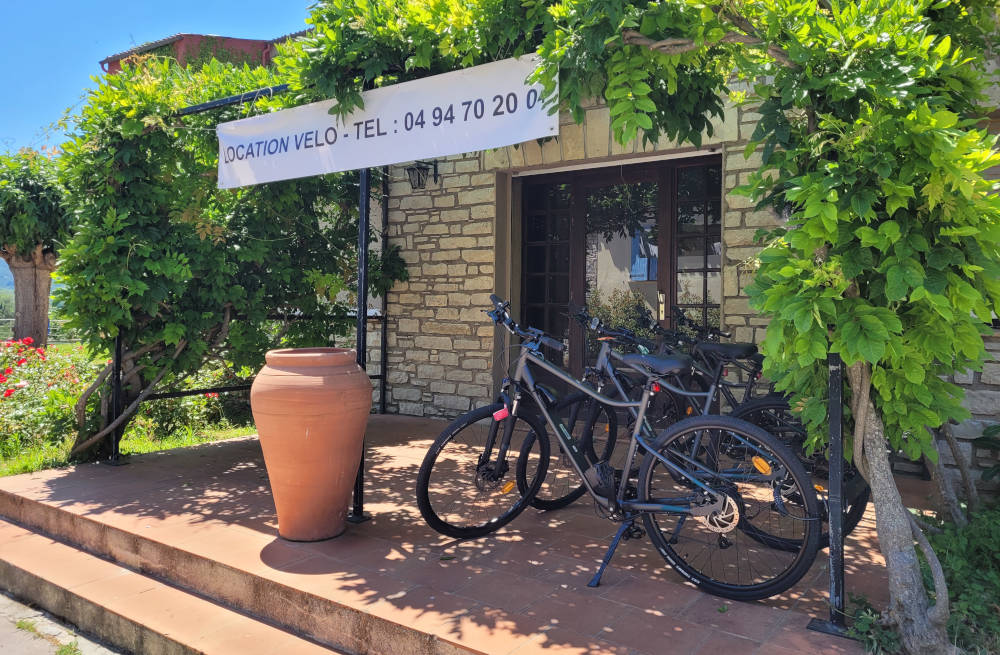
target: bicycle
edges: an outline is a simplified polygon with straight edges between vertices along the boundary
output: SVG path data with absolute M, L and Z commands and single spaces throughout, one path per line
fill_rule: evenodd
M 562 343 L 533 328 L 521 328 L 508 314 L 509 305 L 493 295 L 489 318 L 522 340 L 513 376 L 504 379 L 502 402 L 473 411 L 458 419 L 437 438 L 423 460 L 417 480 L 417 500 L 422 516 L 436 531 L 458 538 L 482 537 L 510 522 L 527 506 L 545 476 L 549 451 L 546 425 L 570 456 L 574 470 L 602 515 L 621 524 L 589 586 L 597 586 L 621 540 L 648 535 L 660 555 L 690 582 L 711 593 L 736 600 L 754 600 L 780 593 L 795 584 L 807 572 L 819 548 L 819 502 L 801 463 L 771 434 L 746 422 L 729 417 L 704 415 L 682 420 L 655 437 L 646 417 L 651 397 L 665 389 L 682 394 L 693 394 L 666 381 L 691 370 L 690 358 L 610 354 L 618 363 L 645 377 L 640 400 L 617 400 L 603 395 L 544 358 L 541 346 L 562 350 Z M 601 404 L 636 412 L 623 474 L 616 477 L 606 459 L 591 462 L 581 445 L 550 411 L 550 404 L 539 390 L 531 371 L 541 369 Z M 475 496 L 488 487 L 498 505 L 490 518 L 481 511 L 483 503 L 468 508 L 459 497 L 461 490 L 472 487 Z M 486 418 L 489 423 L 476 431 L 476 448 L 455 448 L 456 455 L 444 457 L 468 426 L 481 426 Z M 514 479 L 509 479 L 511 449 L 517 439 L 521 449 L 514 461 Z M 532 399 L 541 419 L 527 410 L 526 397 Z M 645 453 L 637 470 L 632 466 L 641 447 Z

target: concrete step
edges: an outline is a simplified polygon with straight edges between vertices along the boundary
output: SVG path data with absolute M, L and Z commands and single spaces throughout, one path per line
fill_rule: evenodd
M 418 590 L 431 596 L 419 603 L 441 608 L 440 613 L 411 610 L 400 611 L 392 602 L 376 601 L 372 596 L 396 598 L 414 593 L 409 583 L 396 579 L 389 570 L 377 574 L 353 572 L 350 566 L 330 568 L 331 559 L 320 553 L 337 549 L 370 550 L 370 545 L 348 536 L 313 544 L 296 544 L 236 523 L 210 521 L 192 526 L 181 516 L 127 518 L 112 511 L 93 514 L 84 504 L 44 500 L 0 489 L 0 517 L 140 574 L 163 581 L 336 650 L 365 655 L 483 655 L 484 637 L 478 629 L 465 627 L 456 635 L 441 635 L 441 626 L 453 622 L 463 608 L 449 606 L 428 586 Z M 487 630 L 489 639 L 502 644 L 496 651 L 505 653 L 534 640 L 533 635 L 518 634 L 505 629 Z M 382 554 L 373 553 L 381 563 Z
M 9 522 L 0 520 L 0 584 L 14 594 L 129 652 L 147 654 L 261 654 L 286 653 L 328 655 L 334 651 L 178 588 Z

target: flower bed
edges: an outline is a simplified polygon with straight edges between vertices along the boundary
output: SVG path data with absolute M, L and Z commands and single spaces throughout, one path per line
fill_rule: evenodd
M 102 365 L 77 345 L 59 345 L 45 349 L 36 346 L 31 338 L 0 341 L 0 459 L 15 456 L 28 446 L 60 444 L 75 433 L 73 410 L 76 400 L 89 382 L 93 380 Z

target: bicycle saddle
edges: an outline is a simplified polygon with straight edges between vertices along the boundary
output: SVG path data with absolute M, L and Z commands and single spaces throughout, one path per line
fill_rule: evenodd
M 660 375 L 679 374 L 690 370 L 692 366 L 692 362 L 691 358 L 685 355 L 673 355 L 663 356 L 636 354 L 627 354 L 622 357 L 623 361 L 631 365 L 644 368 L 655 374 Z
M 725 360 L 729 360 L 746 359 L 757 352 L 756 344 L 750 343 L 724 343 L 704 342 L 698 344 L 696 348 L 703 353 L 717 356 Z

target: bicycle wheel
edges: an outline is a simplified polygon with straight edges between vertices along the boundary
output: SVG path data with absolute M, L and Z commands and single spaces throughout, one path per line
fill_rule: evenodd
M 816 557 L 820 532 L 819 505 L 814 489 L 800 461 L 772 435 L 748 422 L 724 416 L 705 416 L 686 419 L 666 430 L 653 445 L 655 453 L 646 454 L 639 473 L 639 502 L 672 505 L 690 504 L 692 513 L 647 512 L 642 515 L 650 539 L 666 561 L 691 582 L 716 595 L 737 600 L 755 600 L 782 593 L 803 577 Z M 695 477 L 714 491 L 715 502 L 690 480 Z M 674 465 L 668 467 L 657 455 Z
M 617 429 L 617 416 L 614 409 L 601 404 L 585 393 L 577 392 L 562 399 L 549 410 L 553 417 L 564 424 L 591 463 L 609 455 L 614 448 Z M 550 456 L 544 480 L 530 502 L 533 507 L 547 511 L 557 510 L 567 506 L 582 496 L 587 491 L 568 454 L 558 439 L 554 439 L 554 445 L 550 445 Z M 519 458 L 517 474 L 519 489 L 523 492 L 528 489 L 528 467 L 531 458 Z M 529 450 L 532 446 L 533 436 L 525 439 L 522 447 Z
M 733 417 L 743 419 L 763 428 L 775 436 L 791 449 L 802 462 L 820 493 L 821 509 L 824 523 L 828 522 L 828 501 L 826 492 L 829 488 L 829 462 L 822 451 L 807 455 L 804 446 L 806 434 L 799 418 L 792 412 L 786 399 L 780 395 L 774 394 L 752 400 L 737 407 L 732 413 Z M 866 482 L 852 465 L 845 461 L 843 479 L 843 531 L 845 536 L 851 533 L 863 517 L 870 497 L 870 489 Z M 825 527 L 820 539 L 820 549 L 829 546 L 829 529 Z
M 439 436 L 426 454 L 417 477 L 416 492 L 418 508 L 426 522 L 435 530 L 448 536 L 462 539 L 477 538 L 495 531 L 515 518 L 528 504 L 544 478 L 549 456 L 549 442 L 542 423 L 534 415 L 526 414 L 495 420 L 493 414 L 504 407 L 500 402 L 472 411 L 456 419 Z M 498 463 L 498 455 L 505 428 L 513 421 L 513 431 L 510 444 L 504 457 Z M 521 465 L 529 482 L 522 493 L 515 481 L 518 457 L 524 459 Z M 528 448 L 522 447 L 529 438 L 532 445 Z

